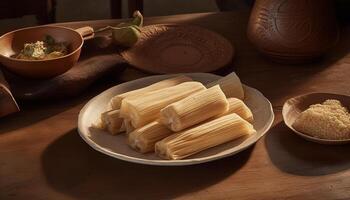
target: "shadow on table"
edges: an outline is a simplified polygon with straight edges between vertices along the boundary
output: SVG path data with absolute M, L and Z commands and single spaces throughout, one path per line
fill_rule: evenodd
M 19 104 L 21 111 L 2 118 L 0 118 L 0 134 L 6 133 L 14 130 L 26 127 L 46 119 L 70 109 L 81 104 L 83 105 L 84 102 L 86 102 L 93 97 L 107 89 L 115 85 L 112 80 L 108 79 L 98 81 L 96 85 L 92 86 L 89 91 L 83 92 L 80 96 L 76 97 L 67 98 L 61 99 L 41 100 L 33 101 L 25 101 L 19 102 Z
M 274 126 L 271 130 L 269 134 L 266 135 L 265 142 L 266 147 L 273 164 L 281 170 L 288 173 L 304 176 L 312 176 L 325 175 L 339 172 L 350 168 L 350 161 L 349 157 L 350 153 L 350 146 L 343 145 L 337 146 L 327 145 L 323 145 L 307 141 L 293 133 L 282 121 Z
M 159 199 L 171 199 L 186 193 L 194 192 L 219 182 L 233 174 L 243 166 L 249 158 L 252 148 L 246 150 L 235 156 L 204 164 L 189 166 L 170 167 L 150 166 L 130 163 L 106 156 L 94 150 L 82 141 L 76 130 L 72 130 L 49 145 L 42 155 L 42 165 L 48 184 L 58 191 L 76 197 L 84 199 L 129 199 L 133 198 L 148 199 L 156 198 Z
M 57 102 L 57 100 L 54 104 L 51 100 L 49 104 L 48 102 L 29 102 L 24 105 L 20 105 L 21 111 L 4 117 L 0 119 L 0 134 L 1 134 L 26 127 L 60 113 L 65 111 L 73 106 L 78 104 L 80 102 L 74 101 Z

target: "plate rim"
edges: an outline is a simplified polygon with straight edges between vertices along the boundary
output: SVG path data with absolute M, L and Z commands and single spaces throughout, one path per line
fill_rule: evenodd
M 243 86 L 254 90 L 260 94 L 265 100 L 268 104 L 271 115 L 271 117 L 268 122 L 265 126 L 266 128 L 259 137 L 257 137 L 255 141 L 250 143 L 237 151 L 231 152 L 217 156 L 213 155 L 211 156 L 207 156 L 206 159 L 198 158 L 189 159 L 181 160 L 150 160 L 141 158 L 137 158 L 130 156 L 113 152 L 107 149 L 102 148 L 101 146 L 95 143 L 90 139 L 84 135 L 82 125 L 82 118 L 83 114 L 94 100 L 101 96 L 108 91 L 114 88 L 124 84 L 128 84 L 139 81 L 143 79 L 150 79 L 156 77 L 179 75 L 180 74 L 167 74 L 163 75 L 157 75 L 149 76 L 122 83 L 105 90 L 88 101 L 79 112 L 78 119 L 78 125 L 77 129 L 78 133 L 83 140 L 91 147 L 95 150 L 103 154 L 125 161 L 133 163 L 149 165 L 158 166 L 180 166 L 193 165 L 210 162 L 216 160 L 231 156 L 239 153 L 244 150 L 245 150 L 260 140 L 270 129 L 273 124 L 275 117 L 273 110 L 272 104 L 260 91 L 256 89 L 243 84 Z M 207 75 L 217 78 L 221 78 L 222 76 L 217 75 L 209 73 L 203 73 L 182 73 L 182 75 L 190 74 L 193 75 Z

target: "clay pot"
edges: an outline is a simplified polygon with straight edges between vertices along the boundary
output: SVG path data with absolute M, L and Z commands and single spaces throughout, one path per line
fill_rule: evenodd
M 321 56 L 334 45 L 338 38 L 338 30 L 332 1 L 328 0 L 256 0 L 249 21 L 247 35 L 250 41 L 255 45 L 258 50 L 275 61 L 287 63 L 299 63 L 308 62 L 316 59 Z

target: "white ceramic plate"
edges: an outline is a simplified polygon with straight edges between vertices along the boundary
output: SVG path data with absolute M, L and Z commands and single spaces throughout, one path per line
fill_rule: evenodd
M 115 136 L 110 135 L 98 130 L 90 128 L 91 124 L 97 120 L 100 113 L 104 111 L 109 100 L 115 95 L 146 86 L 164 79 L 169 78 L 176 75 L 156 75 L 128 82 L 115 86 L 103 92 L 89 101 L 79 113 L 78 126 L 79 133 L 83 140 L 96 150 L 112 157 L 131 162 L 152 165 L 174 166 L 185 165 L 189 165 L 207 162 L 233 155 L 247 148 L 259 140 L 269 129 L 273 123 L 274 117 L 272 106 L 270 102 L 258 90 L 244 85 L 244 88 L 246 97 L 244 101 L 252 111 L 255 119 L 253 124 L 257 132 L 256 134 L 214 147 L 182 160 L 165 160 L 161 159 L 152 153 L 146 154 L 139 153 L 131 149 L 126 143 L 126 138 L 125 134 L 122 134 Z M 204 84 L 214 81 L 220 78 L 219 76 L 207 73 L 191 73 L 186 75 Z

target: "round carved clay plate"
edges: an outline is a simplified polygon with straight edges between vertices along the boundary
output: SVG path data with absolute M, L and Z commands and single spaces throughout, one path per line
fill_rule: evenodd
M 252 111 L 254 116 L 254 121 L 253 125 L 257 133 L 245 138 L 241 138 L 206 150 L 182 160 L 164 160 L 158 157 L 154 153 L 142 154 L 137 152 L 130 148 L 126 143 L 127 139 L 126 134 L 121 134 L 113 136 L 96 129 L 90 128 L 91 124 L 96 121 L 101 113 L 104 112 L 109 101 L 115 95 L 143 87 L 176 75 L 158 75 L 139 79 L 121 84 L 113 87 L 103 92 L 89 101 L 79 113 L 78 128 L 79 133 L 83 140 L 93 148 L 98 151 L 109 156 L 125 161 L 150 165 L 164 165 L 168 166 L 173 165 L 190 165 L 208 162 L 236 154 L 252 145 L 260 139 L 270 128 L 274 119 L 274 115 L 271 104 L 258 90 L 244 85 L 245 97 L 244 101 Z M 191 73 L 186 75 L 197 81 L 207 84 L 220 78 L 220 76 L 206 73 Z
M 234 51 L 230 42 L 222 36 L 214 32 L 197 26 L 168 24 L 162 25 L 152 25 L 143 27 L 140 39 L 133 47 L 121 53 L 124 58 L 133 66 L 142 70 L 157 74 L 178 73 L 203 72 L 210 72 L 226 66 L 232 61 Z

